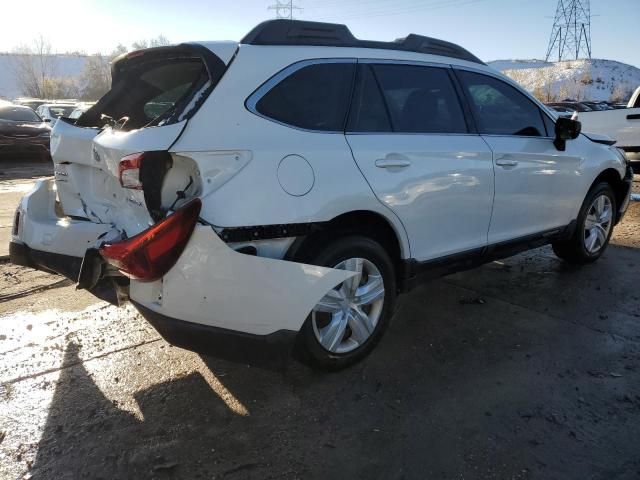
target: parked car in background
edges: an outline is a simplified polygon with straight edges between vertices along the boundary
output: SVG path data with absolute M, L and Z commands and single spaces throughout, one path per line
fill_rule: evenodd
M 42 180 L 22 200 L 16 212 L 10 249 L 12 262 L 57 271 L 78 281 L 78 285 L 114 302 L 129 300 L 170 343 L 231 358 L 251 356 L 265 363 L 280 353 L 291 354 L 316 368 L 336 370 L 357 362 L 374 349 L 391 321 L 398 293 L 409 291 L 426 280 L 550 243 L 559 257 L 575 265 L 596 261 L 606 249 L 614 228 L 628 207 L 632 176 L 623 156 L 608 140 L 581 134 L 579 122 L 554 116 L 529 93 L 461 47 L 448 42 L 414 34 L 395 42 L 360 41 L 343 25 L 275 19 L 258 25 L 240 42 L 187 43 L 128 53 L 113 62 L 113 89 L 75 122 L 61 118 L 51 132 L 55 179 Z
M 572 109 L 567 107 L 561 106 L 555 106 L 548 104 L 546 105 L 549 106 L 549 107 L 560 114 L 560 116 L 569 117 L 576 111 Z
M 0 106 L 0 154 L 3 158 L 27 156 L 49 159 L 50 128 L 30 107 L 15 105 Z
M 13 103 L 17 105 L 21 105 L 26 106 L 30 108 L 35 111 L 41 105 L 52 102 L 50 100 L 40 99 L 28 97 L 20 97 L 15 99 L 14 99 Z
M 612 110 L 612 106 L 611 108 L 608 103 L 604 102 L 599 102 L 583 101 L 582 104 L 585 105 L 594 111 L 601 111 Z
M 565 108 L 570 110 L 579 112 L 592 111 L 592 108 L 583 103 L 579 102 L 571 102 L 568 101 L 564 102 L 555 102 L 547 103 L 546 105 L 552 108 L 559 107 Z
M 607 135 L 616 140 L 616 146 L 622 149 L 637 173 L 640 173 L 640 87 L 638 87 L 627 104 L 627 108 L 602 111 L 583 112 L 579 115 L 579 119 L 582 123 L 585 131 Z
M 85 112 L 95 104 L 95 102 L 84 102 L 76 105 L 76 107 L 68 116 L 68 118 L 73 119 L 77 119 Z
M 75 109 L 77 105 L 74 104 L 51 103 L 41 105 L 36 109 L 36 113 L 46 122 L 50 122 L 52 129 L 59 117 L 68 117 Z

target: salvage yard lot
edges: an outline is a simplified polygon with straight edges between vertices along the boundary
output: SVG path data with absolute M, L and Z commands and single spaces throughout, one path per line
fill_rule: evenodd
M 426 284 L 400 299 L 398 311 L 381 345 L 364 362 L 338 374 L 322 375 L 292 363 L 286 371 L 274 371 L 227 362 L 169 346 L 132 308 L 117 309 L 100 302 L 62 278 L 0 263 L 0 478 L 91 479 L 146 478 L 486 478 L 631 479 L 640 477 L 640 285 L 640 203 L 634 203 L 614 234 L 613 243 L 598 263 L 579 269 L 562 264 L 547 247 Z M 50 174 L 48 164 L 17 167 L 0 164 L 0 239 L 5 252 L 14 205 L 36 176 Z

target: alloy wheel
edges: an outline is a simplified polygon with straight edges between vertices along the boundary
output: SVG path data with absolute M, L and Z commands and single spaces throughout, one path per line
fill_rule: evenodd
M 605 245 L 612 227 L 613 212 L 611 199 L 606 195 L 602 194 L 594 199 L 587 212 L 584 227 L 584 244 L 585 248 L 589 254 L 593 255 L 599 252 Z
M 374 332 L 382 313 L 385 294 L 383 278 L 378 268 L 369 260 L 362 258 L 350 258 L 337 264 L 333 268 L 353 271 L 357 274 L 343 282 L 324 296 L 312 311 L 312 323 L 315 336 L 323 348 L 333 353 L 347 353 L 354 350 L 365 343 Z

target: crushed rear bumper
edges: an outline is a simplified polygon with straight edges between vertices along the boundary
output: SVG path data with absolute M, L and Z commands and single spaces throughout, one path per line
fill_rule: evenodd
M 207 325 L 185 321 L 169 317 L 149 309 L 132 300 L 132 303 L 146 320 L 155 328 L 166 341 L 173 345 L 200 353 L 264 368 L 280 369 L 284 367 L 291 356 L 297 335 L 297 331 L 281 330 L 265 335 L 258 335 Z
M 292 339 L 302 326 L 311 311 L 327 292 L 355 274 L 354 272 L 244 254 L 231 249 L 209 225 L 197 225 L 176 264 L 158 281 L 145 283 L 131 278 L 128 288 L 129 299 L 168 341 L 182 347 L 238 360 L 256 355 L 266 364 L 267 357 L 277 359 L 290 349 Z M 55 205 L 55 186 L 51 180 L 38 182 L 32 191 L 23 197 L 17 210 L 12 233 L 11 261 L 17 264 L 59 273 L 83 286 L 83 260 L 103 242 L 120 233 L 111 225 L 57 216 Z M 118 298 L 114 284 L 119 284 L 123 278 L 91 274 L 98 271 L 91 267 L 87 277 L 98 279 L 97 283 L 89 282 L 89 291 L 114 304 Z M 106 298 L 103 290 L 109 292 L 110 298 Z M 100 271 L 105 272 L 100 258 Z

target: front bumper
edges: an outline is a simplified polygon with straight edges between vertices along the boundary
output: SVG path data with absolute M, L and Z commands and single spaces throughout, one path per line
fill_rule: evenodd
M 624 216 L 630 204 L 632 188 L 633 188 L 634 170 L 630 164 L 628 163 L 625 176 L 623 180 L 624 184 L 624 188 L 622 197 L 622 201 L 618 209 L 618 213 L 616 217 L 616 224 L 620 222 Z
M 620 147 L 625 153 L 625 155 L 631 166 L 633 170 L 636 174 L 640 174 L 640 147 Z

